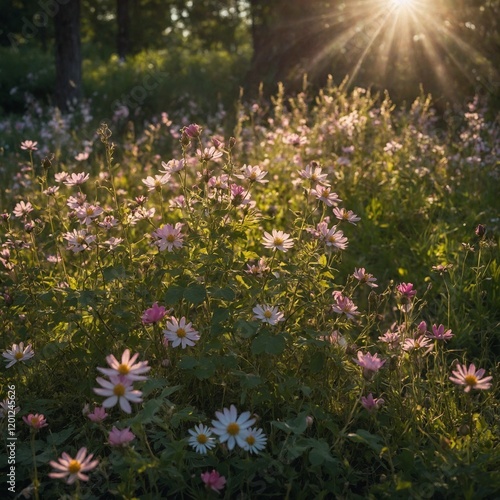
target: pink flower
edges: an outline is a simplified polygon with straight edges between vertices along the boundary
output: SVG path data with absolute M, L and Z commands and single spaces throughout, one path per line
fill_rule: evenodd
M 293 238 L 291 238 L 289 234 L 282 231 L 278 231 L 273 229 L 271 234 L 265 231 L 264 233 L 263 243 L 264 247 L 269 248 L 275 250 L 277 249 L 286 252 L 293 247 L 294 243 Z
M 230 185 L 231 195 L 231 204 L 236 207 L 242 205 L 244 206 L 252 203 L 251 201 L 249 192 L 243 187 L 233 183 Z
M 465 386 L 464 392 L 469 392 L 473 389 L 482 390 L 486 390 L 490 389 L 491 385 L 492 376 L 484 377 L 485 371 L 483 368 L 476 371 L 475 365 L 471 363 L 469 367 L 465 365 L 458 365 L 456 370 L 452 372 L 452 376 L 448 378 L 457 385 Z
M 22 150 L 36 151 L 37 149 L 37 141 L 26 140 L 20 144 L 22 145 L 20 146 Z
M 298 175 L 303 179 L 308 179 L 312 182 L 315 182 L 321 184 L 327 184 L 327 179 L 328 175 L 326 173 L 322 173 L 322 169 L 317 162 L 314 161 L 306 166 L 305 170 L 301 170 Z
M 344 236 L 343 231 L 337 230 L 337 226 L 333 226 L 332 228 L 328 229 L 328 227 L 323 226 L 320 228 L 321 236 L 319 236 L 323 239 L 327 247 L 333 247 L 341 250 L 345 250 L 348 245 L 348 239 Z
M 156 301 L 151 308 L 145 310 L 141 317 L 143 324 L 150 324 L 159 322 L 165 316 L 167 312 L 164 306 L 159 306 Z
M 427 330 L 427 326 L 425 321 L 421 321 L 417 327 L 418 332 L 421 336 L 422 335 L 426 334 Z
M 379 286 L 375 283 L 376 279 L 377 278 L 374 278 L 372 274 L 367 273 L 364 268 L 355 268 L 355 270 L 353 274 L 353 277 L 357 279 L 362 283 L 366 283 L 368 286 L 373 288 Z
M 92 413 L 88 413 L 87 416 L 92 422 L 99 423 L 103 421 L 109 416 L 106 412 L 105 408 L 96 406 L 95 408 L 94 406 L 94 410 Z
M 129 427 L 124 429 L 120 430 L 113 426 L 112 430 L 109 432 L 108 439 L 108 443 L 112 446 L 122 446 L 134 440 L 136 436 L 131 432 Z
M 63 183 L 68 186 L 82 185 L 83 184 L 89 179 L 89 174 L 81 173 L 73 173 L 69 175 L 68 175 L 64 181 L 63 179 Z
M 203 152 L 199 149 L 197 149 L 197 154 L 199 157 L 201 161 L 207 161 L 214 160 L 214 161 L 222 157 L 223 153 L 212 146 L 213 147 L 207 148 L 205 148 Z
M 373 393 L 369 393 L 367 397 L 361 397 L 361 403 L 364 408 L 371 413 L 376 411 L 383 405 L 385 401 L 381 398 L 374 398 L 372 394 Z
M 404 351 L 411 353 L 417 353 L 421 351 L 425 351 L 421 354 L 425 355 L 432 351 L 434 346 L 429 339 L 422 335 L 415 339 L 409 338 L 405 340 L 402 347 Z
M 27 416 L 23 416 L 23 421 L 29 426 L 36 430 L 37 430 L 43 427 L 47 426 L 46 420 L 43 414 L 30 414 Z
M 216 470 L 212 470 L 212 472 L 206 472 L 201 474 L 201 478 L 204 483 L 206 488 L 209 488 L 218 493 L 223 489 L 226 483 L 226 478 L 220 475 Z
M 334 300 L 335 298 L 336 303 L 332 305 L 332 310 L 339 314 L 345 314 L 348 319 L 353 319 L 355 316 L 360 314 L 352 300 L 347 297 L 343 296 L 342 292 L 333 292 Z
M 235 177 L 242 179 L 248 179 L 251 183 L 256 182 L 264 184 L 270 182 L 264 178 L 267 174 L 267 172 L 262 170 L 258 165 L 253 166 L 245 164 L 240 170 L 243 174 L 235 174 Z
M 142 381 L 147 379 L 147 376 L 142 375 L 152 369 L 148 365 L 147 361 L 136 362 L 139 355 L 138 353 L 134 354 L 131 358 L 129 349 L 125 349 L 122 355 L 120 363 L 113 355 L 107 355 L 106 360 L 110 368 L 102 368 L 98 367 L 97 370 L 110 377 L 119 376 L 123 376 L 132 381 Z
M 355 363 L 363 368 L 363 377 L 367 380 L 371 380 L 375 374 L 384 364 L 385 360 L 380 359 L 377 354 L 373 355 L 370 353 L 363 354 L 360 350 L 357 354 L 358 360 L 354 359 Z
M 98 464 L 98 460 L 92 460 L 93 454 L 87 455 L 87 449 L 84 447 L 77 452 L 76 456 L 73 460 L 67 453 L 63 452 L 62 456 L 57 461 L 50 461 L 50 465 L 57 471 L 49 473 L 49 477 L 59 479 L 67 478 L 66 481 L 67 484 L 72 484 L 77 480 L 88 481 L 89 477 L 83 472 L 87 472 L 95 468 Z
M 342 201 L 335 192 L 331 192 L 331 186 L 324 186 L 320 184 L 317 184 L 315 189 L 310 189 L 310 194 L 314 196 L 319 200 L 326 204 L 328 206 L 333 206 Z
M 199 125 L 195 124 L 191 124 L 188 126 L 184 127 L 183 132 L 190 138 L 196 138 L 200 136 L 202 129 Z
M 13 212 L 15 216 L 19 218 L 24 217 L 26 217 L 29 213 L 33 211 L 33 207 L 31 203 L 29 201 L 27 202 L 21 201 L 16 204 L 14 209 Z
M 154 244 L 158 247 L 159 251 L 167 250 L 171 252 L 176 248 L 182 248 L 184 235 L 180 232 L 184 224 L 182 223 L 176 223 L 174 227 L 172 224 L 163 225 L 152 233 L 152 237 L 154 238 Z
M 444 325 L 440 324 L 438 328 L 435 324 L 432 327 L 432 333 L 429 333 L 428 336 L 430 338 L 441 341 L 446 341 L 450 339 L 454 336 L 451 329 L 449 329 L 445 331 L 445 329 Z
M 342 221 L 346 221 L 356 226 L 356 222 L 360 221 L 362 219 L 349 209 L 348 211 L 344 208 L 337 208 L 337 207 L 333 209 L 333 212 L 336 218 Z
M 405 299 L 411 301 L 415 295 L 416 295 L 417 291 L 413 289 L 413 284 L 411 283 L 402 283 L 398 285 L 397 286 L 397 290 L 404 300 Z

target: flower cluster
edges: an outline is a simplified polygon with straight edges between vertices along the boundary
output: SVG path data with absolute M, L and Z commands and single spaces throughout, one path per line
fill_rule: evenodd
M 222 412 L 216 411 L 216 419 L 212 420 L 212 427 L 210 428 L 202 424 L 195 426 L 195 428 L 188 431 L 190 435 L 188 442 L 198 453 L 204 454 L 216 446 L 216 440 L 213 434 L 217 435 L 219 443 L 226 443 L 229 451 L 233 450 L 237 444 L 243 450 L 253 453 L 257 453 L 261 451 L 265 448 L 267 442 L 267 438 L 262 429 L 251 427 L 255 422 L 255 418 L 252 418 L 250 412 L 244 412 L 239 415 L 235 406 L 231 404 L 230 408 L 224 408 Z
M 110 408 L 118 404 L 125 413 L 131 413 L 132 409 L 130 403 L 138 403 L 142 402 L 142 392 L 133 388 L 134 381 L 142 381 L 148 378 L 143 374 L 148 372 L 150 368 L 147 361 L 137 362 L 138 353 L 130 357 L 130 350 L 126 349 L 123 354 L 120 362 L 112 355 L 107 356 L 106 360 L 110 368 L 97 368 L 100 372 L 109 377 L 109 381 L 99 376 L 96 380 L 101 387 L 94 388 L 94 392 L 99 395 L 107 397 L 102 404 L 103 408 Z

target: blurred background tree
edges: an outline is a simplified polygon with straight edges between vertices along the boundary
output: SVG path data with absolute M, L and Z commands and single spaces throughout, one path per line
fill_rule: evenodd
M 251 56 L 246 70 L 235 76 L 234 93 L 240 84 L 251 94 L 263 81 L 266 93 L 273 93 L 279 80 L 290 91 L 300 90 L 305 72 L 311 85 L 322 86 L 330 73 L 338 84 L 345 80 L 348 87 L 359 86 L 388 91 L 395 102 L 411 100 L 422 91 L 431 92 L 438 102 L 463 101 L 479 91 L 499 104 L 500 0 L 315 0 L 81 0 L 81 39 L 84 60 L 108 64 L 115 53 L 122 62 L 137 54 L 154 51 L 170 54 L 177 53 L 199 55 L 213 53 L 223 51 L 230 58 L 244 62 L 251 46 Z M 9 111 L 11 104 L 4 101 L 13 79 L 9 77 L 9 61 L 16 60 L 20 68 L 26 60 L 37 66 L 37 60 L 45 62 L 61 42 L 56 37 L 57 14 L 63 5 L 57 0 L 0 0 L 0 47 L 4 47 L 0 61 L 0 106 Z M 25 58 L 13 58 L 7 51 L 24 50 Z M 45 91 L 30 83 L 34 95 L 41 96 Z M 38 50 L 39 58 L 30 57 L 34 52 Z

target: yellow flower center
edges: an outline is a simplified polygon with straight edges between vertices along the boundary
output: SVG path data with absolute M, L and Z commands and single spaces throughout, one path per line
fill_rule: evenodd
M 113 389 L 114 396 L 115 395 L 119 397 L 123 397 L 125 394 L 126 390 L 124 385 L 119 383 L 118 384 L 117 383 Z
M 68 470 L 71 474 L 75 474 L 79 472 L 81 468 L 81 465 L 79 461 L 74 459 L 72 459 L 69 464 L 68 466 Z
M 94 209 L 90 207 L 87 207 L 86 212 L 87 215 L 89 216 L 93 215 L 94 211 Z
M 245 440 L 250 446 L 254 445 L 254 444 L 256 440 L 254 436 L 253 435 L 249 435 Z
M 117 370 L 120 375 L 127 375 L 130 371 L 129 365 L 122 363 L 118 366 Z
M 239 425 L 235 422 L 231 422 L 233 423 L 228 424 L 227 429 L 227 433 L 231 435 L 231 436 L 235 436 L 239 433 L 240 429 Z
M 274 244 L 275 246 L 279 246 L 283 244 L 284 242 L 283 238 L 277 237 L 275 237 L 274 240 Z
M 331 243 L 335 243 L 336 241 L 336 237 L 334 235 L 330 235 L 328 238 L 328 241 Z
M 39 418 L 34 416 L 31 418 L 31 422 L 32 426 L 36 426 L 39 422 Z
M 270 310 L 266 310 L 264 313 L 264 317 L 268 319 L 272 317 L 272 312 Z
M 166 240 L 171 243 L 175 241 L 175 235 L 171 234 L 169 234 L 168 236 L 167 234 Z
M 184 328 L 178 328 L 178 329 L 176 333 L 179 338 L 184 338 L 186 336 L 186 332 Z
M 24 355 L 23 353 L 19 351 L 20 352 L 16 352 L 14 356 L 17 361 L 18 359 L 18 361 L 22 359 L 23 359 Z
M 204 434 L 199 434 L 197 437 L 197 442 L 201 444 L 203 444 L 207 443 L 208 439 L 206 435 Z
M 468 374 L 470 375 L 466 375 L 464 379 L 466 384 L 469 386 L 474 387 L 477 383 L 477 377 L 474 375 Z

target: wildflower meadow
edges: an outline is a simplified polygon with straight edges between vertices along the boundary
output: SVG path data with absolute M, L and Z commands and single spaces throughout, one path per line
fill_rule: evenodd
M 479 98 L 437 115 L 430 96 L 422 95 L 406 108 L 360 87 L 349 91 L 329 81 L 324 88 L 286 97 L 282 85 L 272 98 L 241 99 L 232 123 L 223 110 L 201 119 L 192 109 L 170 115 L 165 111 L 139 124 L 118 113 L 103 122 L 83 105 L 67 114 L 35 106 L 22 118 L 4 119 L 0 201 L 1 441 L 1 498 L 246 499 L 455 498 L 492 499 L 500 497 L 500 407 L 499 398 L 500 312 L 500 211 L 499 126 Z

